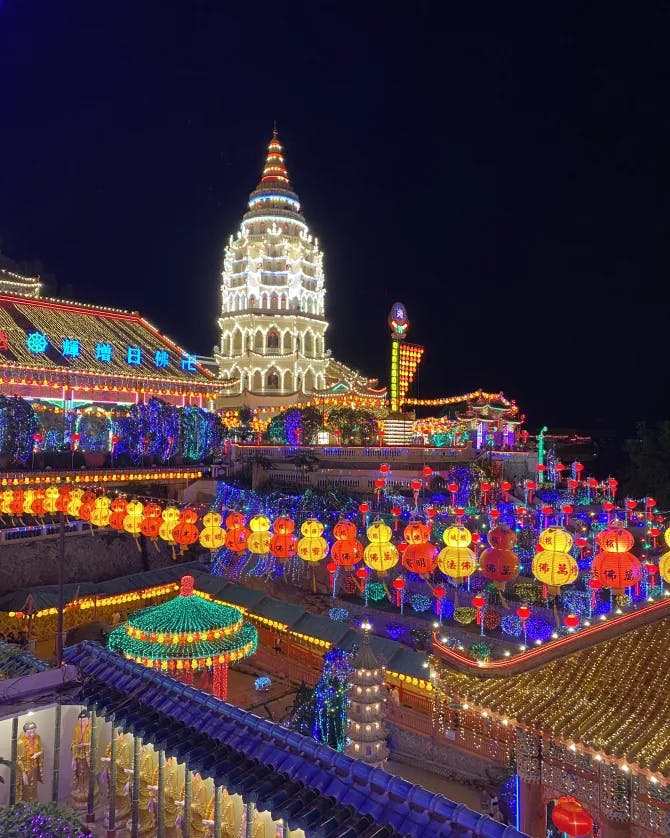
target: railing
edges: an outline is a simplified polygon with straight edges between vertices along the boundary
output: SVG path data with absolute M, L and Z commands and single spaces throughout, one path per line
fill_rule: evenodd
M 205 470 L 201 467 L 163 466 L 120 468 L 111 466 L 103 469 L 89 469 L 85 468 L 62 470 L 1 472 L 0 486 L 9 488 L 27 485 L 39 486 L 53 484 L 110 483 L 150 480 L 193 480 L 201 478 Z

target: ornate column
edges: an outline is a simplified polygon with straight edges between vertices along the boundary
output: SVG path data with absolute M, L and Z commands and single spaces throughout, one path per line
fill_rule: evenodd
M 140 758 L 141 738 L 133 735 L 133 759 L 132 792 L 131 829 L 131 838 L 137 838 L 139 830 L 139 804 L 140 782 Z
M 543 836 L 546 831 L 546 808 L 543 803 L 542 794 L 541 766 L 542 762 L 542 744 L 541 739 L 533 734 L 518 728 L 516 732 L 516 743 L 515 748 L 517 772 L 519 776 L 519 799 L 520 822 L 519 827 L 521 831 L 531 836 Z
M 95 821 L 95 802 L 96 780 L 97 754 L 97 716 L 96 711 L 92 708 L 90 716 L 90 745 L 89 768 L 89 778 L 87 807 L 86 822 L 91 823 Z
M 164 798 L 165 776 L 165 754 L 163 750 L 159 750 L 158 755 L 157 800 L 157 838 L 164 838 L 165 834 L 165 813 Z
M 245 834 L 245 838 L 253 838 L 253 826 L 254 814 L 255 808 L 253 802 L 248 802 L 246 805 L 246 815 Z
M 62 707 L 60 703 L 55 706 L 54 737 L 53 760 L 52 783 L 52 801 L 57 802 L 59 798 L 60 762 L 61 718 L 62 720 Z
M 220 838 L 221 832 L 221 806 L 222 790 L 219 785 L 215 785 L 214 790 L 214 838 Z
M 10 760 L 11 758 L 10 777 L 9 802 L 12 806 L 16 801 L 17 768 L 18 748 L 18 717 L 12 718 L 11 733 Z
M 110 747 L 109 787 L 108 814 L 108 836 L 113 836 L 117 833 L 115 831 L 116 823 L 116 797 L 117 775 L 118 768 L 117 765 L 117 743 L 116 726 L 112 724 Z
M 192 776 L 187 766 L 185 770 L 184 797 L 184 813 L 182 826 L 183 832 L 183 838 L 190 838 L 192 790 Z
M 630 774 L 623 772 L 618 766 L 601 764 L 600 779 L 601 838 L 627 838 L 630 834 L 630 801 L 631 795 L 630 782 Z

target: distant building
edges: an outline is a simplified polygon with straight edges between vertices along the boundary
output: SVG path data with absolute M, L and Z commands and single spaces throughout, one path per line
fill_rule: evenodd
M 39 276 L 29 276 L 22 272 L 13 262 L 0 253 L 0 294 L 13 294 L 25 297 L 34 298 L 39 297 L 41 292 L 42 284 Z

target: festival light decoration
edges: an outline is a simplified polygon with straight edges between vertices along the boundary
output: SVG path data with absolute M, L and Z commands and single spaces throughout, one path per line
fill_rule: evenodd
M 392 533 L 390 527 L 381 521 L 374 521 L 367 529 L 367 537 L 370 543 L 364 549 L 364 561 L 367 566 L 381 574 L 385 573 L 396 565 L 399 560 L 398 549 L 391 543 Z
M 538 546 L 542 549 L 533 557 L 532 568 L 532 574 L 542 583 L 543 599 L 549 595 L 556 596 L 560 591 L 560 587 L 574 582 L 578 577 L 579 569 L 576 561 L 569 552 L 573 543 L 571 535 L 564 529 L 557 527 L 550 527 L 543 530 L 538 537 Z

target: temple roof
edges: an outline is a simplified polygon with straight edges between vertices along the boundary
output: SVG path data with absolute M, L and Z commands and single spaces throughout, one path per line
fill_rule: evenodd
M 536 670 L 505 678 L 487 679 L 458 673 L 438 665 L 438 683 L 447 693 L 548 736 L 575 743 L 616 760 L 624 760 L 642 769 L 670 776 L 670 727 L 665 723 L 670 717 L 670 670 L 666 661 L 670 644 L 670 619 L 664 619 L 546 665 Z
M 290 828 L 335 838 L 422 838 L 426 836 L 485 836 L 489 838 L 522 838 L 521 833 L 382 770 L 367 765 L 294 732 L 122 658 L 88 641 L 65 651 L 67 663 L 78 666 L 83 677 L 78 700 L 109 718 L 114 715 L 115 723 L 187 764 L 189 769 L 242 796 L 245 802 L 253 801 L 260 811 L 270 811 L 274 819 L 285 818 Z
M 138 313 L 44 298 L 34 299 L 0 293 L 0 366 L 6 370 L 35 371 L 48 376 L 49 372 L 65 372 L 181 383 L 188 382 L 199 386 L 220 387 L 214 376 L 179 346 L 162 334 Z

